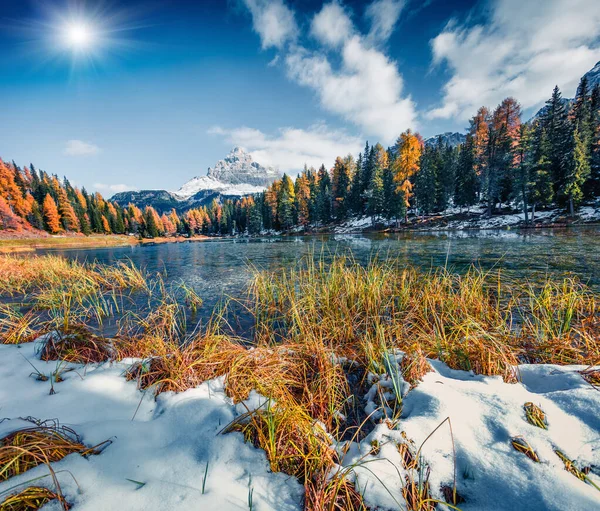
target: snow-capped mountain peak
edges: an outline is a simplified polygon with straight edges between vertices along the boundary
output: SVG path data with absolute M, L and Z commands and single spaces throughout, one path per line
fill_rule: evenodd
M 241 147 L 236 147 L 223 159 L 218 161 L 213 168 L 209 168 L 206 176 L 196 176 L 182 186 L 175 194 L 183 199 L 190 197 L 201 191 L 210 190 L 219 192 L 223 195 L 240 196 L 261 192 L 275 180 L 279 177 L 279 172 L 271 167 L 266 167 L 253 160 L 252 156 Z

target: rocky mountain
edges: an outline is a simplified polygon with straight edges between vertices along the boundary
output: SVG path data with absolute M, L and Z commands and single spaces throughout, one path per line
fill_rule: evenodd
M 591 70 L 587 72 L 584 76 L 586 76 L 588 80 L 588 85 L 591 90 L 595 85 L 596 85 L 600 84 L 600 60 Z
M 213 168 L 209 168 L 206 176 L 198 176 L 185 183 L 175 194 L 185 198 L 192 196 L 200 191 L 211 190 L 218 191 L 224 195 L 241 196 L 259 192 L 263 190 L 279 177 L 279 172 L 271 167 L 265 167 L 254 161 L 249 153 L 236 146 L 224 159 L 218 161 Z
M 441 139 L 443 145 L 450 145 L 451 147 L 455 147 L 465 142 L 467 136 L 458 132 L 446 132 L 441 134 L 425 139 L 425 144 L 428 146 L 433 146 L 437 144 L 439 139 Z
M 146 190 L 117 193 L 112 199 L 120 205 L 125 206 L 132 203 L 141 208 L 148 205 L 152 206 L 160 213 L 174 209 L 178 212 L 208 204 L 214 199 L 221 200 L 259 193 L 279 177 L 279 172 L 271 167 L 266 167 L 253 160 L 250 154 L 237 146 L 223 159 L 218 161 L 213 168 L 209 168 L 206 176 L 198 176 L 191 179 L 175 192 L 171 192 L 164 190 Z
M 590 91 L 596 86 L 600 84 L 600 60 L 593 68 L 584 75 L 588 80 L 588 87 Z M 539 109 L 536 113 L 528 122 L 531 123 L 541 118 L 545 115 L 547 108 L 546 104 Z M 563 96 L 562 100 L 569 111 L 574 103 L 574 98 L 564 98 Z

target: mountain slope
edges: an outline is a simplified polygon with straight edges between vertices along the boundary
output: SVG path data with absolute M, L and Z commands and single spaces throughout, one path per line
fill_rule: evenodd
M 600 85 L 600 60 L 594 67 L 584 75 L 588 80 L 588 88 L 590 92 L 596 85 Z M 547 109 L 546 105 L 542 106 L 528 122 L 531 123 L 537 120 L 542 118 L 545 114 Z M 574 99 L 572 98 L 564 98 L 563 96 L 562 101 L 566 106 L 569 111 L 573 105 Z
M 249 153 L 245 152 L 242 148 L 236 147 L 223 159 L 218 161 L 213 168 L 209 168 L 206 176 L 197 176 L 188 181 L 174 193 L 164 190 L 151 190 L 131 191 L 115 194 L 112 199 L 120 205 L 125 206 L 131 203 L 141 208 L 152 206 L 160 213 L 167 212 L 173 209 L 179 212 L 209 204 L 215 199 L 220 200 L 229 199 L 262 192 L 270 184 L 279 177 L 278 171 L 269 167 L 265 167 L 254 161 Z
M 439 139 L 441 139 L 443 145 L 448 145 L 451 147 L 455 147 L 459 145 L 464 143 L 466 139 L 466 135 L 458 132 L 444 132 L 446 133 L 439 134 L 429 138 L 425 139 L 425 144 L 428 146 L 433 146 L 437 145 Z
M 279 172 L 270 167 L 265 167 L 254 161 L 249 153 L 236 146 L 224 159 L 218 161 L 213 168 L 209 168 L 206 176 L 198 176 L 185 183 L 175 194 L 185 198 L 190 197 L 200 191 L 209 190 L 218 191 L 226 195 L 242 196 L 262 191 L 279 177 Z

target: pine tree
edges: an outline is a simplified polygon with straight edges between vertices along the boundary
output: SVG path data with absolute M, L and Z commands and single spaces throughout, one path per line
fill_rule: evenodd
M 57 234 L 60 230 L 60 219 L 58 210 L 55 202 L 51 195 L 47 194 L 44 200 L 43 205 L 43 214 L 45 222 L 45 226 L 48 231 L 53 234 Z
M 535 218 L 535 212 L 536 206 L 546 206 L 550 205 L 554 197 L 554 193 L 552 183 L 552 159 L 551 161 L 552 150 L 547 132 L 541 125 L 538 129 L 540 132 L 538 136 L 539 140 L 535 158 L 536 158 L 533 168 L 532 187 L 530 200 L 532 205 L 532 222 Z
M 363 206 L 363 211 L 367 201 L 367 192 L 371 183 L 371 178 L 375 163 L 375 152 L 374 147 L 369 147 L 369 144 L 367 140 L 363 154 L 362 168 L 360 168 L 361 176 L 360 180 L 361 184 L 361 195 Z
M 567 175 L 565 183 L 565 193 L 568 199 L 569 209 L 570 216 L 573 216 L 576 208 L 581 202 L 583 198 L 583 186 L 590 173 L 590 164 L 588 150 L 588 142 L 585 135 L 576 129 L 574 135 L 574 147 L 573 156 L 574 160 L 572 165 L 570 165 L 571 172 Z
M 350 155 L 344 159 L 337 157 L 332 171 L 332 191 L 333 197 L 334 215 L 337 221 L 341 221 L 346 218 L 349 210 L 348 204 L 348 200 L 350 189 L 350 185 L 354 168 L 354 160 Z
M 356 170 L 353 175 L 349 195 L 350 211 L 358 216 L 363 213 L 362 195 L 364 191 L 362 180 L 363 174 L 362 170 L 363 166 L 363 158 L 362 153 L 359 153 L 356 163 Z
M 438 159 L 439 163 L 436 170 L 436 207 L 438 211 L 445 211 L 449 205 L 454 195 L 456 175 L 456 151 L 448 145 L 444 147 L 440 140 L 438 144 Z
M 280 225 L 283 230 L 289 230 L 294 224 L 294 214 L 295 194 L 294 185 L 290 177 L 285 173 L 282 178 L 281 187 L 279 188 L 278 201 L 278 207 L 277 212 Z
M 257 234 L 261 232 L 262 226 L 262 222 L 261 207 L 260 203 L 254 203 L 250 208 L 248 216 L 248 232 L 251 234 Z
M 588 140 L 591 134 L 590 130 L 591 112 L 591 100 L 587 76 L 584 75 L 581 79 L 579 84 L 577 90 L 571 114 L 571 118 L 574 129 L 579 131 L 580 136 Z
M 151 206 L 146 206 L 144 213 L 144 232 L 147 237 L 154 238 L 159 236 L 159 229 L 158 224 L 156 220 L 156 214 Z M 103 217 L 104 221 L 107 220 Z
M 382 214 L 384 205 L 384 193 L 383 170 L 380 166 L 376 166 L 373 170 L 371 177 L 371 182 L 369 188 L 368 209 L 368 213 L 373 216 L 373 222 Z
M 475 151 L 473 137 L 469 134 L 466 138 L 464 145 L 460 148 L 457 165 L 456 180 L 456 189 L 454 197 L 454 201 L 457 206 L 468 209 L 477 202 L 478 178 L 476 170 L 475 155 Z
M 584 194 L 586 198 L 600 197 L 600 83 L 597 83 L 593 89 L 590 95 L 589 122 L 589 140 L 590 176 L 584 187 Z
M 319 189 L 317 199 L 317 208 L 319 221 L 325 224 L 329 223 L 331 220 L 331 181 L 328 172 L 323 164 L 318 171 L 318 177 Z
M 44 228 L 44 222 L 40 206 L 39 206 L 38 202 L 33 199 L 33 196 L 29 196 L 32 198 L 31 203 L 31 212 L 28 218 L 28 220 L 32 227 L 36 229 L 43 230 Z
M 515 168 L 515 179 L 513 185 L 513 194 L 516 200 L 520 201 L 522 208 L 526 224 L 529 223 L 528 211 L 530 199 L 530 194 L 532 186 L 531 166 L 531 139 L 532 141 L 531 130 L 527 124 L 522 124 L 520 130 L 518 144 L 515 148 L 515 156 L 514 160 Z
M 546 103 L 545 112 L 542 121 L 543 128 L 547 134 L 550 152 L 551 176 L 554 183 L 554 196 L 564 201 L 567 197 L 566 188 L 566 184 L 567 176 L 571 173 L 570 169 L 573 161 L 572 152 L 573 147 L 572 132 L 569 124 L 567 108 L 557 85 L 553 91 L 551 98 Z
M 420 169 L 415 178 L 414 192 L 418 209 L 422 215 L 431 214 L 434 210 L 436 203 L 436 191 L 437 171 L 436 167 L 437 163 L 437 147 L 426 146 L 421 156 L 420 163 Z

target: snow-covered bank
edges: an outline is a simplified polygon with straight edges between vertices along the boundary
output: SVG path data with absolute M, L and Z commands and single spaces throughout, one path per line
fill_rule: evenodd
M 500 377 L 487 377 L 450 369 L 440 361 L 430 361 L 434 368 L 404 399 L 402 417 L 397 428 L 391 431 L 386 424 L 379 424 L 361 444 L 352 446 L 342 461 L 345 467 L 360 462 L 366 464 L 355 469 L 358 485 L 368 504 L 383 509 L 398 509 L 405 471 L 398 446 L 413 440 L 413 454 L 432 431 L 449 416 L 451 422 L 457 462 L 456 472 L 458 492 L 466 501 L 458 506 L 464 510 L 593 510 L 600 509 L 600 491 L 569 473 L 555 451 L 560 450 L 580 467 L 593 467 L 589 477 L 600 486 L 600 392 L 585 381 L 579 373 L 581 366 L 523 365 L 519 367 L 522 383 L 505 384 Z M 431 469 L 430 481 L 432 498 L 442 499 L 441 486 L 453 486 L 453 445 L 448 425 L 444 424 L 425 444 L 421 452 L 424 461 Z M 548 419 L 547 431 L 527 423 L 523 406 L 530 401 L 543 409 Z M 537 463 L 512 447 L 511 439 L 519 435 L 526 439 L 539 456 L 541 462 Z M 379 454 L 370 454 L 374 443 L 380 446 Z
M 244 441 L 240 433 L 219 434 L 221 430 L 246 408 L 235 407 L 224 392 L 222 377 L 179 394 L 163 393 L 155 401 L 150 391 L 145 393 L 124 378 L 127 362 L 84 366 L 72 365 L 72 371 L 62 373 L 63 381 L 54 385 L 56 393 L 50 396 L 50 383 L 32 378 L 32 366 L 47 376 L 65 363 L 39 361 L 34 343 L 17 346 L 0 344 L 0 416 L 9 419 L 0 422 L 0 438 L 17 429 L 32 426 L 24 418 L 55 419 L 77 431 L 90 447 L 109 439 L 113 442 L 100 454 L 84 458 L 75 453 L 53 464 L 66 498 L 75 510 L 248 510 L 251 491 L 253 511 L 289 511 L 302 509 L 303 488 L 294 477 L 271 472 L 264 453 Z M 600 486 L 600 393 L 581 377 L 582 366 L 520 365 L 521 383 L 507 384 L 499 377 L 487 377 L 449 369 L 445 364 L 432 360 L 433 371 L 426 374 L 420 384 L 410 391 L 403 383 L 403 414 L 395 430 L 380 422 L 363 441 L 339 446 L 342 467 L 354 468 L 350 476 L 372 510 L 407 510 L 402 494 L 408 471 L 398 447 L 407 443 L 414 456 L 422 442 L 449 416 L 454 437 L 445 423 L 430 437 L 421 449 L 421 467 L 430 467 L 431 498 L 443 500 L 441 486 L 451 486 L 454 479 L 453 438 L 457 462 L 456 473 L 458 494 L 466 500 L 457 506 L 463 510 L 513 510 L 517 509 L 586 511 L 600 509 L 600 491 L 569 473 L 555 451 L 560 450 L 580 468 L 591 467 L 590 479 Z M 522 406 L 529 401 L 541 407 L 547 415 L 548 430 L 529 425 Z M 7 489 L 49 473 L 43 465 L 0 484 L 0 501 Z M 511 438 L 523 436 L 541 458 L 538 464 L 513 448 Z M 369 408 L 376 393 L 371 390 L 362 403 Z M 382 391 L 389 393 L 391 386 L 382 375 Z M 44 509 L 60 509 L 56 502 Z M 438 509 L 449 509 L 440 503 Z
M 41 373 L 48 375 L 57 369 L 57 362 L 42 362 L 36 356 L 34 343 L 20 346 L 0 345 L 0 417 L 11 419 L 0 422 L 0 437 L 32 424 L 18 418 L 56 419 L 75 430 L 90 447 L 111 438 L 112 442 L 101 454 L 87 458 L 72 454 L 52 465 L 56 471 L 69 470 L 81 489 L 66 471 L 59 473 L 58 477 L 67 501 L 77 510 L 212 510 L 248 510 L 249 491 L 252 491 L 253 509 L 260 511 L 289 511 L 301 509 L 303 488 L 294 478 L 270 472 L 265 453 L 244 442 L 242 433 L 218 434 L 236 415 L 235 408 L 224 393 L 222 380 L 216 380 L 179 394 L 164 393 L 155 401 L 150 392 L 144 393 L 138 390 L 135 382 L 127 382 L 123 375 L 127 364 L 110 364 L 75 366 L 75 370 L 63 374 L 64 381 L 55 385 L 56 394 L 50 395 L 50 382 L 38 381 L 30 375 L 33 369 L 26 360 L 30 361 Z M 0 494 L 11 487 L 48 473 L 44 465 L 0 484 Z M 203 481 L 207 469 L 205 492 L 201 493 Z M 47 509 L 59 509 L 56 503 Z
M 533 225 L 529 214 L 530 225 L 526 224 L 523 212 L 499 214 L 487 217 L 485 213 L 485 207 L 473 207 L 468 213 L 462 212 L 457 208 L 450 208 L 443 214 L 426 217 L 409 216 L 409 224 L 400 224 L 399 229 L 404 230 L 425 230 L 436 231 L 457 230 L 498 229 L 522 227 L 539 227 L 571 224 L 576 225 L 589 223 L 600 222 L 600 206 L 583 206 L 578 212 L 575 218 L 569 218 L 565 215 L 564 210 L 555 209 L 536 212 Z M 398 223 L 394 220 L 374 219 L 370 216 L 351 219 L 333 228 L 334 233 L 353 233 L 382 228 L 396 228 Z

